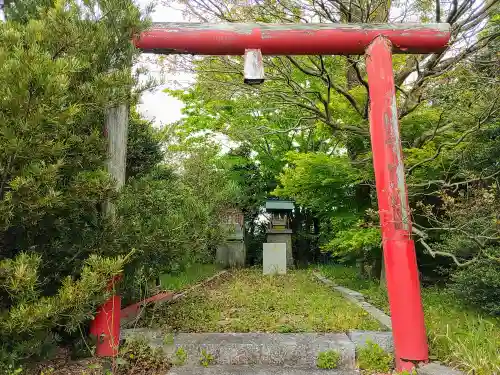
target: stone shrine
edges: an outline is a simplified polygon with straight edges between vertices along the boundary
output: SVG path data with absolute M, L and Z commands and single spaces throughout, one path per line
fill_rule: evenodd
M 292 212 L 294 208 L 294 203 L 291 201 L 272 199 L 268 199 L 266 202 L 266 212 L 270 214 L 270 219 L 267 231 L 267 243 L 282 243 L 286 244 L 286 266 L 289 267 L 293 266 L 292 235 L 292 230 L 290 224 Z

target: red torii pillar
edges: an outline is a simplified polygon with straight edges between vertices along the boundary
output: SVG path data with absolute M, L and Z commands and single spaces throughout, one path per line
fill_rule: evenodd
M 392 53 L 413 53 L 424 54 L 444 51 L 450 38 L 449 24 L 220 24 L 156 23 L 135 41 L 136 46 L 144 52 L 166 54 L 226 55 L 243 55 L 247 49 L 258 49 L 265 55 L 357 55 L 366 54 L 366 62 L 370 92 L 370 130 L 383 245 L 384 258 L 393 330 L 397 370 L 411 370 L 417 362 L 428 362 L 428 348 L 424 320 L 414 242 L 411 238 L 411 218 L 409 210 L 399 129 L 392 64 Z

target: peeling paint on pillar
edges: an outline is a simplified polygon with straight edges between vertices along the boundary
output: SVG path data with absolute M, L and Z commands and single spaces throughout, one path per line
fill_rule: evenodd
M 382 241 L 394 340 L 397 370 L 411 370 L 415 363 L 428 361 L 428 351 L 414 243 L 411 237 L 411 222 L 407 197 L 401 144 L 398 121 L 392 63 L 391 43 L 386 37 L 378 37 L 371 43 L 366 52 L 366 65 L 370 90 L 370 131 L 382 236 Z
M 401 144 L 396 100 L 394 86 L 393 76 L 388 76 L 386 71 L 382 69 L 378 71 L 380 83 L 385 85 L 388 89 L 383 93 L 384 97 L 382 101 L 378 103 L 378 110 L 383 111 L 383 130 L 385 133 L 385 146 L 391 149 L 390 155 L 385 154 L 387 165 L 387 182 L 384 187 L 384 191 L 391 199 L 388 205 L 380 204 L 382 215 L 387 215 L 391 217 L 390 224 L 397 230 L 403 230 L 409 233 L 411 229 L 411 222 L 407 197 L 402 149 Z M 391 45 L 390 41 L 380 36 L 389 51 L 391 49 Z M 372 129 L 372 136 L 373 137 L 377 136 L 373 132 L 380 132 L 382 129 Z M 370 53 L 368 49 L 367 59 Z
M 399 127 L 396 100 L 394 93 L 390 99 L 391 104 L 390 111 L 392 113 L 386 113 L 385 122 L 386 120 L 386 130 L 390 135 L 390 140 L 395 158 L 395 165 L 392 165 L 390 176 L 390 189 L 397 189 L 393 196 L 399 198 L 392 202 L 392 208 L 395 221 L 394 225 L 397 229 L 401 229 L 410 232 L 409 208 L 407 199 L 404 168 L 402 153 Z

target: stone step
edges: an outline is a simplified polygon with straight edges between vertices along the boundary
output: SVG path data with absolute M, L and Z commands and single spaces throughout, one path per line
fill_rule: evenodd
M 173 367 L 168 373 L 168 375 L 359 375 L 359 372 L 355 370 L 333 370 L 311 369 L 300 369 L 284 367 L 270 366 L 238 366 L 224 365 L 226 366 L 191 367 Z
M 175 361 L 181 348 L 187 356 L 184 362 L 184 366 L 199 366 L 204 354 L 211 357 L 211 365 L 253 365 L 276 366 L 291 366 L 304 369 L 317 369 L 316 361 L 320 353 L 330 350 L 336 350 L 341 356 L 338 366 L 339 369 L 355 369 L 355 345 L 345 333 L 291 333 L 287 334 L 271 333 L 179 333 L 172 336 L 166 335 L 158 331 L 143 329 L 123 330 L 124 339 L 134 336 L 146 338 L 150 345 L 163 348 L 167 356 Z

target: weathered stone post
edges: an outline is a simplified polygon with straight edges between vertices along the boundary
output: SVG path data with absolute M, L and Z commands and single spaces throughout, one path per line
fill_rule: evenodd
M 116 182 L 116 189 L 119 190 L 125 184 L 126 172 L 126 160 L 128 129 L 128 118 L 129 112 L 127 104 L 120 104 L 116 106 L 108 108 L 105 114 L 106 116 L 104 133 L 107 140 L 108 156 L 106 163 L 106 168 Z M 114 216 L 114 208 L 112 204 L 108 202 L 106 205 L 105 210 L 107 215 Z
M 225 212 L 225 216 L 223 220 L 223 225 L 228 232 L 225 242 L 218 246 L 216 253 L 216 262 L 225 268 L 229 267 L 233 268 L 244 267 L 246 259 L 246 249 L 244 239 L 244 217 L 242 211 L 235 209 L 230 209 Z

